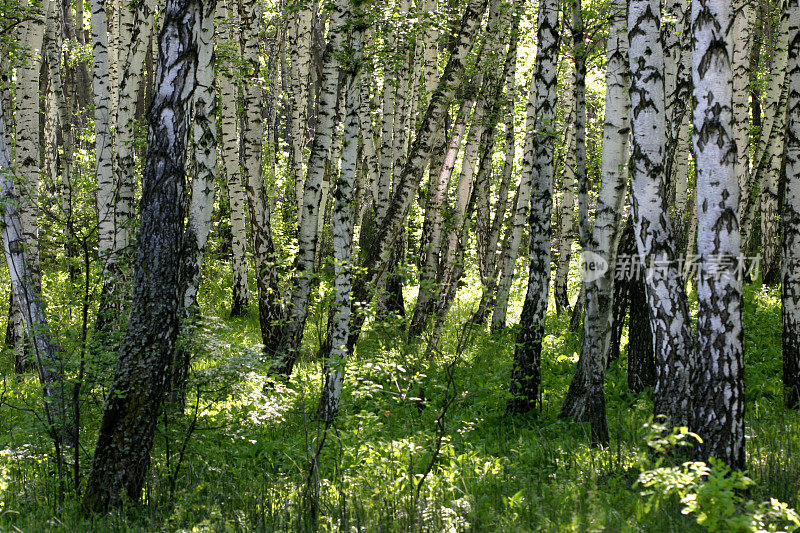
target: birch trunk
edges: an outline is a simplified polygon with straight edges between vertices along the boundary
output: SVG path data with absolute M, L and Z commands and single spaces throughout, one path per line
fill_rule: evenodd
M 783 371 L 783 382 L 785 394 L 785 404 L 788 409 L 797 409 L 800 405 L 800 33 L 796 32 L 790 37 L 789 58 L 789 98 L 786 161 L 786 182 L 782 220 L 783 227 L 782 248 L 782 284 L 781 288 L 783 329 L 782 333 Z M 796 2 L 790 7 L 800 16 Z
M 531 209 L 529 218 L 530 236 L 529 254 L 530 264 L 527 292 L 520 321 L 521 327 L 517 337 L 510 388 L 512 398 L 508 406 L 509 411 L 517 413 L 525 412 L 534 407 L 539 395 L 541 355 L 550 280 L 550 258 L 552 191 L 554 167 L 554 130 L 557 98 L 558 18 L 558 3 L 554 0 L 543 0 L 539 3 L 535 76 L 537 89 L 536 118 L 534 130 L 527 133 L 534 136 L 533 162 L 525 166 L 532 169 Z
M 781 49 L 778 53 L 782 61 L 778 68 L 783 67 L 784 72 L 770 83 L 781 83 L 779 94 L 774 111 L 774 121 L 768 140 L 768 147 L 764 154 L 766 158 L 761 164 L 763 169 L 761 200 L 761 261 L 762 281 L 767 284 L 774 284 L 780 281 L 780 239 L 779 216 L 779 186 L 785 150 L 786 110 L 788 87 L 788 78 L 785 73 L 788 63 L 788 47 L 790 36 L 797 31 L 798 22 L 796 17 L 789 15 L 795 11 L 791 1 L 785 0 L 784 7 L 781 28 L 786 30 L 786 35 L 780 34 Z
M 263 137 L 262 104 L 260 84 L 259 38 L 261 15 L 261 5 L 255 0 L 248 0 L 241 3 L 242 33 L 241 39 L 242 57 L 247 66 L 243 89 L 245 109 L 242 138 L 246 190 L 250 211 L 251 228 L 254 242 L 253 249 L 259 300 L 259 320 L 265 354 L 270 357 L 276 352 L 281 336 L 280 320 L 283 316 L 280 299 L 280 290 L 271 225 L 271 216 L 266 188 L 262 175 L 262 145 Z
M 733 17 L 730 3 L 723 0 L 692 0 L 693 79 L 694 83 L 693 143 L 696 164 L 698 219 L 697 244 L 700 267 L 698 287 L 698 351 L 692 377 L 692 428 L 702 439 L 697 451 L 698 460 L 705 460 L 710 456 L 720 459 L 733 468 L 742 470 L 745 465 L 742 305 L 742 279 L 736 268 L 740 252 L 740 239 L 738 213 L 739 189 L 736 172 L 736 147 L 732 125 L 732 74 L 730 58 L 725 44 Z
M 305 173 L 303 150 L 306 144 L 309 100 L 313 98 L 308 80 L 311 73 L 311 61 L 312 29 L 313 11 L 305 3 L 301 3 L 300 7 L 291 23 L 288 42 L 291 58 L 291 68 L 290 79 L 292 91 L 292 109 L 291 166 L 294 179 L 297 210 L 297 223 L 301 224 Z
M 568 110 L 566 130 L 564 144 L 566 151 L 564 155 L 562 191 L 560 207 L 558 211 L 558 217 L 560 221 L 558 231 L 558 254 L 554 285 L 554 297 L 557 313 L 570 312 L 571 307 L 569 301 L 567 284 L 568 280 L 572 245 L 574 240 L 574 219 L 576 168 L 576 141 L 574 129 L 575 121 L 575 97 L 574 86 L 575 80 L 573 74 L 569 89 L 565 91 L 567 99 L 563 106 Z
M 531 80 L 526 111 L 525 141 L 523 151 L 522 167 L 520 171 L 520 182 L 517 190 L 513 213 L 512 224 L 508 241 L 504 249 L 501 274 L 498 286 L 497 296 L 492 318 L 492 331 L 496 332 L 505 328 L 509 296 L 514 274 L 525 222 L 527 218 L 530 202 L 532 182 L 534 156 L 535 128 L 537 95 L 536 90 L 536 80 L 534 76 Z
M 440 264 L 444 221 L 442 211 L 447 190 L 459 152 L 469 110 L 472 106 L 472 101 L 468 99 L 461 103 L 442 165 L 435 179 L 431 179 L 426 208 L 420 249 L 421 255 L 420 259 L 419 288 L 417 301 L 409 328 L 409 337 L 418 337 L 424 332 L 429 316 L 439 292 L 436 279 Z
M 96 172 L 98 217 L 98 238 L 101 264 L 105 263 L 114 246 L 113 241 L 115 217 L 113 205 L 113 159 L 111 129 L 111 99 L 109 53 L 108 17 L 106 9 L 107 3 L 103 0 L 92 0 L 92 5 L 93 85 Z
M 202 23 L 203 10 L 199 4 L 188 0 L 167 0 L 164 16 L 164 26 L 159 39 L 159 51 L 154 100 L 151 108 L 141 210 L 141 226 L 134 278 L 133 305 L 126 338 L 121 349 L 113 381 L 105 405 L 96 448 L 82 506 L 86 513 L 103 512 L 120 507 L 125 499 L 134 503 L 139 501 L 150 461 L 150 453 L 160 409 L 166 393 L 166 373 L 174 348 L 179 326 L 179 258 L 184 211 L 183 207 L 188 116 L 186 112 L 195 81 L 196 49 L 194 25 Z
M 221 152 L 225 173 L 230 212 L 232 260 L 232 297 L 231 316 L 246 314 L 249 303 L 249 289 L 246 256 L 247 239 L 246 228 L 247 199 L 243 184 L 240 156 L 239 130 L 237 124 L 238 91 L 235 82 L 234 66 L 232 62 L 225 64 L 217 79 L 220 96 L 220 131 L 222 148 Z M 217 21 L 222 31 L 218 32 L 218 37 L 225 45 L 234 42 L 234 28 L 239 28 L 238 2 L 230 1 L 227 9 L 221 0 L 217 5 Z
M 630 111 L 628 49 L 629 45 L 626 29 L 626 1 L 616 0 L 611 7 L 606 55 L 607 59 L 605 118 L 603 135 L 601 181 L 595 222 L 589 246 L 584 252 L 582 259 L 586 273 L 599 273 L 599 277 L 592 276 L 585 279 L 585 312 L 581 350 L 577 369 L 561 411 L 562 416 L 569 416 L 577 420 L 591 420 L 593 439 L 602 443 L 607 437 L 607 429 L 605 421 L 604 376 L 609 359 L 612 329 L 617 262 L 628 173 Z
M 320 212 L 323 180 L 336 124 L 337 91 L 339 78 L 339 56 L 342 46 L 342 36 L 345 20 L 348 15 L 348 2 L 341 0 L 332 9 L 329 41 L 324 54 L 320 97 L 316 131 L 312 144 L 305 184 L 298 236 L 298 251 L 294 264 L 295 273 L 287 311 L 287 322 L 283 329 L 280 343 L 270 365 L 270 374 L 289 377 L 299 353 L 310 301 L 318 236 L 318 217 L 325 214 Z
M 648 265 L 646 273 L 647 297 L 654 340 L 657 374 L 654 401 L 655 415 L 665 415 L 667 425 L 686 425 L 690 398 L 689 387 L 689 370 L 692 364 L 693 350 L 687 300 L 681 274 L 676 261 L 676 250 L 666 204 L 665 163 L 666 130 L 665 103 L 662 74 L 664 66 L 660 40 L 660 2 L 656 0 L 637 0 L 629 2 L 628 20 L 630 73 L 632 78 L 631 91 L 632 126 L 631 184 L 634 221 L 638 253 L 644 265 Z
M 2 215 L 1 233 L 6 260 L 11 280 L 11 291 L 22 318 L 26 335 L 30 339 L 44 396 L 44 406 L 47 422 L 58 453 L 62 444 L 73 444 L 69 407 L 70 398 L 68 388 L 64 381 L 64 363 L 51 338 L 38 283 L 28 258 L 28 247 L 23 234 L 21 218 L 19 210 L 20 200 L 14 189 L 14 179 L 9 152 L 6 143 L 6 132 L 3 112 L 0 108 L 0 211 Z
M 452 41 L 449 59 L 436 90 L 433 94 L 424 117 L 418 130 L 402 171 L 397 178 L 397 188 L 387 212 L 365 250 L 362 264 L 367 273 L 355 283 L 353 302 L 357 305 L 366 302 L 371 289 L 386 269 L 395 243 L 401 231 L 429 159 L 433 144 L 439 134 L 444 116 L 458 89 L 461 85 L 467 59 L 470 54 L 488 0 L 471 0 L 466 8 L 460 24 Z M 350 347 L 356 342 L 365 316 L 359 313 L 351 321 L 349 343 Z
M 338 411 L 342 392 L 345 366 L 348 355 L 347 342 L 351 311 L 351 253 L 353 222 L 355 207 L 353 201 L 357 169 L 360 96 L 361 91 L 360 68 L 362 42 L 361 31 L 357 25 L 351 37 L 352 58 L 348 69 L 342 72 L 346 82 L 344 88 L 346 99 L 341 168 L 333 194 L 335 202 L 332 220 L 333 224 L 335 283 L 335 301 L 330 335 L 331 341 L 325 384 L 321 394 L 319 410 L 321 418 L 327 422 L 331 422 Z

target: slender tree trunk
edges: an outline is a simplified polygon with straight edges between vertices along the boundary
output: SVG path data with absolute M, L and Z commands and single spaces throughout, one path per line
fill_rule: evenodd
M 422 334 L 427 324 L 430 313 L 440 292 L 436 279 L 440 264 L 440 257 L 442 250 L 443 226 L 444 222 L 442 211 L 447 190 L 459 152 L 469 110 L 472 106 L 472 100 L 467 99 L 462 102 L 458 113 L 444 158 L 443 164 L 439 170 L 436 179 L 432 179 L 428 194 L 420 251 L 421 251 L 418 297 L 409 329 L 409 337 L 414 338 Z
M 800 33 L 795 32 L 790 38 L 789 57 L 789 98 L 786 161 L 786 182 L 782 220 L 783 227 L 782 248 L 782 284 L 781 288 L 783 327 L 782 335 L 783 369 L 783 379 L 786 407 L 790 409 L 800 408 Z M 791 8 L 797 12 L 798 6 L 793 4 Z
M 667 209 L 664 158 L 666 140 L 665 101 L 663 87 L 663 59 L 660 40 L 660 2 L 656 0 L 637 0 L 629 2 L 628 21 L 629 43 L 629 62 L 631 71 L 632 147 L 631 165 L 633 210 L 637 247 L 640 257 L 646 266 L 647 297 L 653 334 L 657 373 L 654 401 L 655 415 L 664 415 L 668 425 L 686 425 L 690 398 L 689 387 L 689 372 L 692 362 L 693 350 L 687 300 L 681 274 L 676 261 L 676 249 Z
M 415 194 L 427 165 L 434 142 L 439 134 L 446 111 L 462 82 L 466 62 L 472 48 L 488 0 L 471 0 L 467 6 L 458 29 L 452 41 L 449 59 L 436 90 L 432 96 L 426 113 L 418 130 L 402 171 L 398 177 L 396 191 L 386 214 L 364 251 L 362 266 L 367 271 L 354 285 L 353 301 L 358 305 L 365 305 L 371 289 L 386 269 L 395 243 L 400 234 Z M 349 344 L 351 348 L 357 340 L 364 318 L 363 313 L 355 313 L 351 321 Z
M 281 327 L 279 323 L 284 314 L 281 306 L 276 254 L 272 236 L 270 208 L 265 184 L 262 175 L 262 144 L 264 131 L 262 117 L 262 96 L 258 81 L 260 73 L 259 39 L 261 15 L 261 5 L 255 0 L 245 0 L 241 4 L 242 33 L 241 44 L 243 59 L 247 66 L 243 89 L 245 109 L 242 138 L 246 191 L 250 209 L 250 218 L 254 244 L 253 249 L 259 300 L 259 320 L 265 354 L 271 358 L 275 353 L 281 338 Z
M 697 175 L 698 231 L 697 241 L 700 269 L 698 288 L 698 353 L 692 376 L 693 407 L 692 428 L 702 439 L 697 456 L 702 461 L 713 455 L 737 470 L 745 467 L 742 310 L 742 278 L 737 272 L 740 249 L 740 239 L 738 213 L 739 190 L 736 172 L 736 147 L 732 125 L 732 74 L 730 58 L 725 44 L 732 21 L 731 3 L 722 0 L 692 0 L 693 79 L 694 85 L 693 141 Z
M 97 444 L 82 506 L 86 513 L 101 512 L 120 507 L 125 499 L 138 503 L 149 465 L 156 423 L 166 391 L 166 373 L 172 356 L 179 327 L 179 258 L 182 232 L 188 108 L 195 82 L 197 26 L 201 25 L 204 11 L 198 3 L 185 0 L 167 0 L 161 33 L 154 99 L 151 108 L 141 210 L 141 226 L 134 279 L 133 302 L 127 335 L 121 350 L 113 381 L 105 405 Z
M 606 442 L 608 438 L 605 410 L 604 383 L 605 370 L 608 364 L 613 326 L 613 316 L 617 260 L 622 222 L 621 218 L 627 185 L 630 120 L 630 107 L 628 65 L 628 37 L 626 32 L 625 1 L 616 0 L 611 7 L 609 33 L 607 48 L 606 99 L 601 178 L 595 223 L 590 242 L 583 259 L 588 273 L 601 273 L 600 277 L 587 276 L 584 282 L 586 303 L 581 352 L 576 373 L 562 408 L 562 416 L 569 416 L 577 420 L 591 420 L 593 439 L 598 442 Z
M 558 45 L 558 3 L 554 0 L 541 0 L 539 7 L 537 37 L 537 49 L 535 73 L 537 90 L 536 117 L 534 129 L 527 133 L 534 136 L 533 161 L 523 166 L 532 170 L 531 212 L 529 217 L 530 237 L 529 251 L 530 263 L 527 292 L 520 321 L 521 327 L 517 339 L 510 388 L 512 399 L 507 407 L 510 412 L 521 413 L 532 409 L 539 396 L 541 354 L 550 279 L 550 258 L 552 191 L 554 168 L 554 146 L 553 129 L 555 125 Z
M 320 210 L 322 187 L 326 163 L 329 158 L 336 121 L 337 90 L 339 78 L 339 56 L 342 45 L 343 26 L 348 13 L 348 4 L 342 0 L 332 10 L 329 42 L 325 52 L 316 132 L 312 144 L 303 197 L 303 206 L 298 235 L 298 251 L 294 264 L 295 275 L 293 279 L 291 295 L 287 311 L 287 321 L 282 333 L 281 341 L 270 365 L 270 374 L 289 377 L 298 356 L 310 302 L 318 234 L 318 218 L 325 215 Z
M 230 211 L 232 262 L 232 298 L 231 315 L 236 316 L 246 314 L 249 303 L 249 289 L 246 256 L 247 238 L 246 229 L 247 197 L 243 186 L 240 157 L 239 131 L 237 127 L 237 114 L 238 92 L 235 82 L 235 76 L 233 62 L 227 62 L 217 78 L 220 96 L 220 113 L 221 153 L 225 171 Z M 238 28 L 239 17 L 238 2 L 230 1 L 227 10 L 223 2 L 217 2 L 217 24 L 220 28 L 218 38 L 227 43 L 234 42 L 234 28 Z
M 574 88 L 575 80 L 573 71 L 570 86 L 565 92 L 567 100 L 564 104 L 569 111 L 566 120 L 567 124 L 564 143 L 567 152 L 564 154 L 562 191 L 560 207 L 558 211 L 558 216 L 560 223 L 558 230 L 558 257 L 556 263 L 556 268 L 554 288 L 554 298 L 558 314 L 571 312 L 568 291 L 568 282 L 572 245 L 574 241 L 574 216 L 576 173 L 576 140 L 574 128 L 575 124 L 575 93 Z
M 113 205 L 113 177 L 110 105 L 111 92 L 110 88 L 108 19 L 105 0 L 92 0 L 93 83 L 96 170 L 98 218 L 98 234 L 101 264 L 105 264 L 113 250 L 113 241 L 115 216 Z
M 360 95 L 361 91 L 360 70 L 362 39 L 361 31 L 357 25 L 351 37 L 352 58 L 347 70 L 341 70 L 346 82 L 344 88 L 346 96 L 344 132 L 341 165 L 341 171 L 337 180 L 333 194 L 335 200 L 333 216 L 334 246 L 335 290 L 336 294 L 331 329 L 331 340 L 325 385 L 322 391 L 319 408 L 320 417 L 329 422 L 332 421 L 338 411 L 343 387 L 343 380 L 346 361 L 348 354 L 347 341 L 351 310 L 351 251 L 353 224 L 355 206 L 353 202 L 357 168 Z
M 306 4 L 302 2 L 294 17 L 289 24 L 289 31 L 288 42 L 291 59 L 291 70 L 290 79 L 292 92 L 291 141 L 291 160 L 292 174 L 294 178 L 297 210 L 297 223 L 301 224 L 305 172 L 303 150 L 306 144 L 309 101 L 313 99 L 309 83 L 309 78 L 312 68 L 311 62 L 312 30 L 313 10 Z
M 763 173 L 761 195 L 761 259 L 762 279 L 765 284 L 777 284 L 780 280 L 779 184 L 785 150 L 785 126 L 788 85 L 788 78 L 785 73 L 788 62 L 788 46 L 790 37 L 797 28 L 797 18 L 789 15 L 794 11 L 793 1 L 784 0 L 781 29 L 786 31 L 785 36 L 782 32 L 780 36 L 781 50 L 776 52 L 782 60 L 778 68 L 783 67 L 784 72 L 771 83 L 780 83 L 779 96 L 775 103 L 774 122 L 767 140 L 767 148 L 764 154 L 767 159 L 762 163 Z
M 58 453 L 62 444 L 74 444 L 70 422 L 68 388 L 64 381 L 64 362 L 51 338 L 38 283 L 28 257 L 28 247 L 23 234 L 21 218 L 19 210 L 20 200 L 14 189 L 14 178 L 10 157 L 6 143 L 5 116 L 0 108 L 0 212 L 2 216 L 1 232 L 4 250 L 11 281 L 11 290 L 23 320 L 25 332 L 31 343 L 44 396 L 44 406 L 47 422 Z
M 523 154 L 523 165 L 520 171 L 520 181 L 517 192 L 509 238 L 504 249 L 501 274 L 492 321 L 492 331 L 498 331 L 505 328 L 509 296 L 514 274 L 525 222 L 528 214 L 531 193 L 534 156 L 534 146 L 535 138 L 532 133 L 535 129 L 537 95 L 536 90 L 536 81 L 534 76 L 530 84 L 529 97 L 526 108 L 526 132 Z

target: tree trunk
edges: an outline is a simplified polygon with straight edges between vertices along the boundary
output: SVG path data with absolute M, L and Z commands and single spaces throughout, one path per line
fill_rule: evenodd
M 645 271 L 640 267 L 629 283 L 630 290 L 629 295 L 630 308 L 628 334 L 628 387 L 632 392 L 639 393 L 645 389 L 656 385 L 656 368 L 653 347 L 653 340 L 651 328 L 648 316 L 648 304 L 646 298 L 646 288 L 644 279 Z
M 148 468 L 156 423 L 166 391 L 166 373 L 172 356 L 179 327 L 179 259 L 184 211 L 183 207 L 189 99 L 195 84 L 197 26 L 202 25 L 203 9 L 198 3 L 186 0 L 168 0 L 164 12 L 164 25 L 159 40 L 160 46 L 153 104 L 151 109 L 141 208 L 141 226 L 134 278 L 133 301 L 127 336 L 122 346 L 113 381 L 105 405 L 97 444 L 82 506 L 86 513 L 103 512 L 120 507 L 125 497 L 134 503 L 139 501 Z
M 584 281 L 586 303 L 581 351 L 576 374 L 570 386 L 561 414 L 579 420 L 591 420 L 593 439 L 599 442 L 606 442 L 608 437 L 605 418 L 604 377 L 608 362 L 614 322 L 613 315 L 617 266 L 617 255 L 620 245 L 621 214 L 624 205 L 628 173 L 627 169 L 630 123 L 630 110 L 628 64 L 628 38 L 625 28 L 625 1 L 616 0 L 612 7 L 607 48 L 606 98 L 601 177 L 595 224 L 584 259 L 587 276 Z M 601 276 L 590 275 L 596 272 Z
M 781 288 L 783 329 L 782 333 L 783 371 L 783 382 L 785 393 L 785 404 L 788 409 L 800 409 L 800 34 L 796 32 L 791 36 L 789 51 L 789 98 L 786 161 L 786 184 L 782 220 L 783 227 L 782 250 L 782 284 Z M 792 9 L 798 11 L 798 6 L 793 4 Z
M 237 125 L 238 90 L 235 82 L 236 78 L 233 60 L 225 63 L 217 79 L 220 96 L 220 114 L 221 154 L 225 172 L 230 212 L 232 261 L 232 297 L 231 316 L 238 316 L 246 313 L 249 303 L 249 289 L 246 256 L 247 239 L 246 228 L 247 199 L 243 184 L 240 162 L 240 153 L 239 132 Z M 217 2 L 217 13 L 218 39 L 224 43 L 232 43 L 236 37 L 233 29 L 239 27 L 238 2 L 230 1 L 227 10 L 224 2 Z
M 397 179 L 397 188 L 386 214 L 364 251 L 362 266 L 367 272 L 355 283 L 353 301 L 362 306 L 368 300 L 369 292 L 386 269 L 395 243 L 402 229 L 416 191 L 422 178 L 434 143 L 439 133 L 446 110 L 454 98 L 456 91 L 461 85 L 467 59 L 471 51 L 488 0 L 471 0 L 467 6 L 451 46 L 450 57 L 414 140 L 402 171 Z M 351 319 L 349 349 L 357 340 L 364 318 L 363 313 L 355 313 Z
M 298 236 L 298 251 L 294 264 L 294 273 L 291 295 L 287 310 L 286 324 L 283 329 L 280 343 L 270 365 L 270 374 L 289 377 L 299 353 L 310 301 L 318 236 L 318 216 L 325 216 L 320 211 L 323 179 L 336 123 L 337 90 L 339 79 L 339 57 L 345 20 L 348 15 L 348 3 L 341 1 L 332 9 L 329 41 L 323 57 L 323 69 L 316 132 L 313 139 L 305 184 Z
M 656 0 L 637 0 L 629 2 L 628 24 L 629 40 L 629 61 L 631 73 L 632 145 L 631 163 L 633 212 L 638 254 L 647 267 L 646 274 L 647 298 L 650 310 L 650 320 L 655 339 L 654 347 L 657 371 L 657 380 L 654 395 L 654 415 L 665 415 L 667 425 L 686 425 L 689 406 L 689 371 L 691 367 L 693 350 L 687 300 L 681 274 L 676 261 L 676 250 L 666 204 L 664 149 L 666 142 L 665 102 L 662 75 L 664 63 L 660 40 L 660 3 Z
M 259 320 L 265 354 L 270 358 L 274 355 L 281 338 L 281 327 L 279 323 L 284 314 L 281 306 L 276 254 L 272 236 L 271 217 L 266 187 L 262 175 L 262 144 L 264 131 L 262 117 L 262 97 L 258 80 L 260 76 L 259 40 L 261 16 L 261 5 L 255 0 L 247 0 L 241 3 L 242 32 L 241 43 L 243 59 L 247 66 L 243 88 L 245 108 L 242 139 L 246 189 L 250 211 L 251 227 L 254 245 L 253 249 L 259 300 Z
M 37 368 L 44 395 L 44 407 L 49 431 L 59 453 L 62 444 L 74 445 L 69 410 L 69 392 L 64 380 L 64 360 L 57 352 L 51 337 L 37 280 L 32 270 L 28 255 L 28 247 L 22 232 L 22 224 L 19 210 L 20 200 L 14 189 L 14 176 L 6 141 L 4 114 L 0 108 L 0 212 L 2 216 L 1 231 L 4 250 L 11 281 L 11 292 L 22 317 L 25 333 L 30 340 L 35 354 Z
M 192 109 L 193 171 L 189 209 L 182 239 L 179 286 L 182 320 L 187 324 L 195 320 L 199 313 L 198 294 L 201 280 L 205 250 L 211 227 L 214 208 L 215 187 L 217 168 L 217 129 L 214 114 L 216 99 L 214 87 L 215 70 L 214 37 L 214 2 L 204 2 L 201 7 L 203 11 L 195 27 L 197 54 L 197 65 L 195 73 L 195 87 L 191 103 Z M 189 371 L 190 355 L 189 349 L 179 349 L 172 365 L 172 390 L 182 399 Z
M 517 192 L 509 238 L 504 249 L 501 274 L 492 321 L 492 331 L 496 332 L 505 328 L 509 296 L 514 274 L 525 222 L 528 214 L 531 191 L 532 167 L 534 159 L 534 145 L 535 137 L 531 134 L 535 129 L 537 95 L 536 90 L 536 81 L 534 76 L 531 80 L 528 100 L 526 108 L 526 134 L 523 152 L 523 166 L 520 171 L 520 181 Z
M 351 309 L 351 251 L 354 211 L 353 199 L 358 157 L 358 130 L 361 84 L 360 78 L 362 38 L 360 29 L 356 24 L 350 43 L 353 55 L 347 70 L 342 69 L 346 99 L 345 123 L 340 174 L 333 193 L 335 201 L 333 214 L 335 289 L 336 293 L 330 334 L 331 340 L 326 379 L 321 395 L 319 410 L 320 417 L 328 422 L 332 421 L 338 411 L 341 397 L 346 359 L 348 355 L 347 340 Z
M 732 125 L 732 69 L 725 42 L 730 30 L 732 17 L 731 4 L 723 0 L 692 0 L 693 33 L 694 129 L 693 141 L 697 176 L 698 232 L 697 241 L 700 269 L 698 288 L 698 349 L 695 366 L 692 372 L 692 428 L 702 439 L 696 456 L 704 462 L 710 455 L 737 469 L 745 467 L 745 453 L 742 322 L 742 279 L 737 270 L 740 251 L 740 238 L 738 214 L 739 190 L 736 172 L 736 147 Z
M 533 408 L 539 396 L 540 366 L 550 279 L 550 257 L 552 194 L 554 150 L 553 128 L 555 123 L 558 45 L 558 3 L 554 0 L 542 0 L 539 7 L 537 36 L 536 77 L 537 95 L 535 128 L 527 133 L 534 136 L 533 161 L 523 166 L 532 170 L 532 182 L 531 209 L 529 218 L 530 236 L 529 252 L 530 264 L 527 292 L 520 321 L 521 327 L 517 339 L 510 388 L 512 399 L 507 407 L 510 412 L 523 413 Z

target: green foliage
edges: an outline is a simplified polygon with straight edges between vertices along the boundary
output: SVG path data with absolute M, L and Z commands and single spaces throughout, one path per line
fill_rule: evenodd
M 662 502 L 674 497 L 679 498 L 683 514 L 695 516 L 697 523 L 711 532 L 731 532 L 794 531 L 800 528 L 800 517 L 794 509 L 774 498 L 760 503 L 745 498 L 746 491 L 755 485 L 754 481 L 742 472 L 732 470 L 721 461 L 710 458 L 709 463 L 688 461 L 678 466 L 672 465 L 671 457 L 679 448 L 693 445 L 692 439 L 701 440 L 698 436 L 690 432 L 684 427 L 669 430 L 663 425 L 655 423 L 644 425 L 649 431 L 647 445 L 657 454 L 651 470 L 643 467 L 636 484 L 644 488 L 641 495 L 647 498 L 642 506 L 645 515 L 658 509 Z

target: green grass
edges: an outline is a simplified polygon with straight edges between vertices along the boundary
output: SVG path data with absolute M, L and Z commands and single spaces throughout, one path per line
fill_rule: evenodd
M 310 315 L 301 361 L 292 380 L 262 395 L 266 364 L 258 350 L 259 334 L 255 305 L 247 317 L 226 318 L 230 293 L 226 265 L 207 269 L 202 302 L 206 318 L 190 339 L 195 356 L 192 385 L 184 414 L 173 413 L 158 427 L 144 505 L 91 521 L 81 519 L 71 477 L 64 482 L 62 502 L 57 476 L 49 459 L 50 444 L 39 421 L 39 390 L 33 375 L 15 377 L 3 356 L 0 421 L 0 531 L 278 531 L 304 529 L 390 531 L 693 531 L 699 529 L 692 518 L 682 515 L 677 500 L 647 514 L 635 483 L 641 468 L 649 464 L 643 426 L 651 417 L 651 391 L 636 396 L 627 390 L 625 354 L 609 368 L 606 390 L 611 443 L 605 450 L 589 447 L 588 427 L 557 418 L 577 360 L 580 334 L 568 332 L 568 316 L 549 315 L 543 361 L 543 409 L 538 415 L 510 417 L 504 413 L 515 331 L 493 336 L 482 330 L 461 327 L 480 297 L 477 281 L 469 278 L 448 320 L 438 353 L 430 360 L 423 358 L 423 343 L 409 343 L 395 327 L 369 325 L 348 367 L 341 414 L 319 447 L 324 430 L 314 418 L 322 375 L 321 362 L 312 358 L 324 332 L 327 303 L 321 300 Z M 745 307 L 748 469 L 757 486 L 747 496 L 757 501 L 775 497 L 797 508 L 800 473 L 800 415 L 782 410 L 780 374 L 780 304 L 778 291 L 752 286 L 745 291 Z M 83 478 L 88 472 L 106 382 L 113 367 L 113 356 L 96 363 L 103 378 L 84 395 L 80 466 Z M 63 301 L 54 298 L 53 306 L 60 309 L 62 336 L 75 336 L 75 317 L 67 319 Z M 515 323 L 524 286 L 518 281 L 509 323 Z M 439 452 L 416 498 L 415 487 L 431 462 L 438 444 Z M 172 489 L 170 481 L 185 441 L 185 452 Z M 197 406 L 196 431 L 186 437 Z M 316 520 L 308 500 L 317 501 Z M 446 398 L 455 397 L 443 416 Z M 450 369 L 454 386 L 447 386 Z

